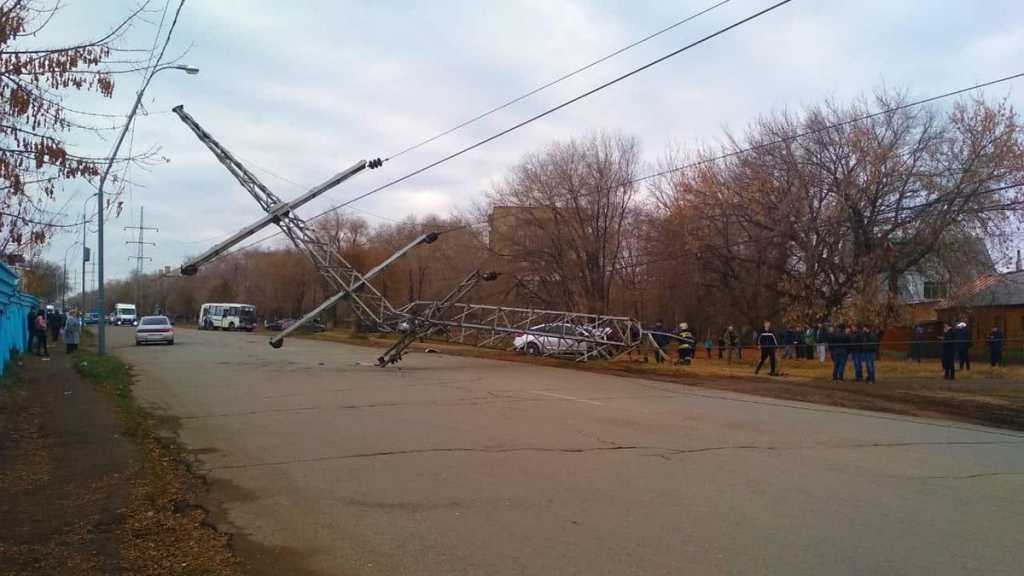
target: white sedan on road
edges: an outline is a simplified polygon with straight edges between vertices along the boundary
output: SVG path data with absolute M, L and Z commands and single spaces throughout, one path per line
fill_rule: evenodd
M 513 344 L 515 351 L 530 355 L 563 354 L 573 355 L 586 353 L 589 343 L 575 339 L 581 337 L 592 337 L 581 327 L 566 323 L 554 323 L 535 326 L 528 329 L 530 333 L 523 332 L 518 333 L 514 339 Z
M 174 331 L 173 326 L 170 321 L 166 316 L 146 316 L 139 320 L 135 335 L 135 341 L 137 345 L 152 343 L 165 343 L 169 345 L 174 345 Z

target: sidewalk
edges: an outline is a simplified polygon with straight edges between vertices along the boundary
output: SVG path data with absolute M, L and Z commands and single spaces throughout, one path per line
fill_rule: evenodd
M 50 361 L 31 355 L 23 356 L 0 390 L 0 519 L 0 574 L 110 574 L 120 572 L 115 528 L 122 524 L 131 471 L 139 456 L 137 446 L 120 435 L 120 424 L 112 402 L 78 375 L 62 344 L 50 344 Z

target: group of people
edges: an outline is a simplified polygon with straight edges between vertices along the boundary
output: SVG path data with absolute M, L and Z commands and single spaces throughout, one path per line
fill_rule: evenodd
M 833 365 L 833 381 L 845 380 L 846 365 L 852 361 L 855 381 L 875 382 L 879 346 L 883 332 L 869 325 L 851 326 L 839 325 L 833 328 L 804 326 L 798 326 L 778 332 L 772 329 L 771 322 L 766 321 L 762 329 L 756 333 L 755 346 L 760 352 L 760 358 L 755 369 L 755 374 L 759 374 L 767 361 L 771 375 L 778 375 L 778 350 L 782 348 L 782 359 L 817 359 L 824 365 L 827 356 L 831 358 Z M 687 322 L 680 323 L 676 332 L 668 333 L 660 320 L 649 331 L 654 344 L 659 349 L 655 356 L 657 363 L 665 360 L 664 352 L 672 339 L 676 342 L 677 364 L 688 365 L 692 363 L 697 351 L 697 341 Z M 734 326 L 730 326 L 715 340 L 709 334 L 703 343 L 707 357 L 711 358 L 717 342 L 718 357 L 730 363 L 742 360 L 743 346 L 740 334 Z
M 883 331 L 868 325 L 850 325 L 840 324 L 830 329 L 820 326 L 816 329 L 800 329 L 784 331 L 781 340 L 773 329 L 770 322 L 765 320 L 763 327 L 757 338 L 757 344 L 761 354 L 760 359 L 755 369 L 757 375 L 768 360 L 771 375 L 778 375 L 777 354 L 778 348 L 783 348 L 783 358 L 813 359 L 816 351 L 823 364 L 826 352 L 833 364 L 832 380 L 836 382 L 845 380 L 846 366 L 852 359 L 855 381 L 876 382 L 876 363 Z M 812 330 L 814 334 L 807 334 Z
M 55 342 L 63 338 L 68 353 L 76 352 L 80 341 L 82 322 L 74 307 L 66 314 L 53 310 L 37 309 L 30 312 L 27 317 L 28 349 L 36 354 L 45 358 L 49 358 L 48 342 L 51 338 Z
M 941 339 L 940 357 L 944 371 L 944 379 L 953 380 L 958 366 L 961 371 L 970 369 L 971 365 L 970 350 L 973 346 L 973 341 L 970 330 L 966 322 L 961 321 L 955 325 L 944 324 Z M 999 327 L 993 327 L 986 338 L 986 344 L 989 349 L 990 366 L 995 367 L 1003 364 L 1003 350 L 1005 339 Z M 917 344 L 917 333 L 915 328 L 915 347 Z M 916 361 L 920 362 L 920 355 Z
M 845 381 L 848 364 L 852 364 L 854 381 L 876 382 L 876 364 L 884 331 L 869 324 L 798 326 L 779 331 L 773 330 L 771 322 L 765 321 L 761 330 L 754 334 L 754 344 L 761 354 L 755 369 L 757 375 L 768 362 L 771 375 L 778 375 L 778 350 L 782 349 L 782 359 L 817 359 L 822 365 L 829 359 L 832 364 L 832 381 Z M 675 342 L 677 355 L 676 364 L 691 365 L 699 348 L 697 341 L 687 322 L 680 323 L 677 330 L 669 333 L 660 320 L 648 330 L 653 345 L 658 349 L 654 356 L 659 364 L 666 359 L 671 342 Z M 974 343 L 965 321 L 955 325 L 945 324 L 941 340 L 941 357 L 946 379 L 954 379 L 957 363 L 960 370 L 970 370 L 970 349 Z M 743 348 L 740 333 L 730 325 L 716 340 L 708 333 L 703 343 L 707 358 L 711 358 L 716 347 L 718 359 L 725 359 L 730 363 L 742 360 Z M 992 366 L 1003 365 L 1004 336 L 998 327 L 992 329 L 986 340 Z M 920 362 L 926 337 L 922 326 L 914 328 L 910 357 Z M 646 346 L 642 360 L 647 361 Z

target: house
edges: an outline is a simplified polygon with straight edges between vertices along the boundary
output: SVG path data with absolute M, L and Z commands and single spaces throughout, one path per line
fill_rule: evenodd
M 974 353 L 981 354 L 985 351 L 984 342 L 992 327 L 999 327 L 1006 339 L 1006 355 L 1008 359 L 1024 360 L 1024 267 L 1018 254 L 1016 270 L 1012 272 L 985 274 L 958 290 L 936 307 L 939 320 L 952 324 L 963 321 L 968 324 L 972 338 L 975 342 Z

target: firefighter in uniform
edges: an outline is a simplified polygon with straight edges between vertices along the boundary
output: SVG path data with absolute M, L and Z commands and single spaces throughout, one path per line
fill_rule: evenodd
M 691 364 L 696 344 L 696 341 L 686 322 L 679 324 L 679 331 L 677 336 L 679 341 L 678 346 L 678 364 L 683 364 L 687 365 Z

